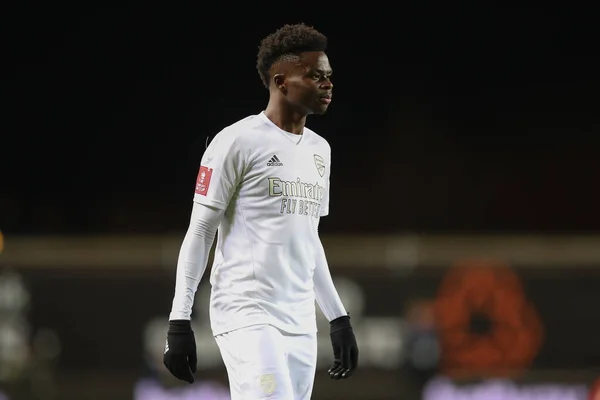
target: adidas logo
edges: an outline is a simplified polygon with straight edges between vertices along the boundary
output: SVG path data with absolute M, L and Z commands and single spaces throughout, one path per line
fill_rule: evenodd
M 274 156 L 267 162 L 267 166 L 283 166 L 283 164 L 278 158 L 276 155 L 272 155 Z

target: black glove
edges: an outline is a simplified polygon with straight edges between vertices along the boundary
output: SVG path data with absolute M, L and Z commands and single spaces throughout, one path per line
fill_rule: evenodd
M 196 372 L 197 362 L 196 344 L 194 334 L 189 320 L 173 320 L 169 322 L 169 329 L 167 335 L 167 340 L 165 350 L 163 357 L 163 362 L 167 369 L 178 379 L 191 383 L 195 382 L 193 374 Z
M 330 321 L 330 336 L 333 348 L 334 358 L 334 362 L 328 371 L 329 375 L 332 379 L 343 379 L 348 378 L 357 367 L 359 351 L 353 330 L 351 325 L 349 316 L 343 316 Z

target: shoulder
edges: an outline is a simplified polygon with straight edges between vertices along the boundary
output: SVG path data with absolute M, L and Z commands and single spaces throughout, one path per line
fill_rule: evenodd
M 312 143 L 314 145 L 321 148 L 325 152 L 329 153 L 331 152 L 331 148 L 329 142 L 322 136 L 316 133 L 316 132 L 309 128 L 305 127 L 305 133 L 303 134 L 307 135 L 307 139 L 309 139 Z
M 225 127 L 219 132 L 216 135 L 213 140 L 216 145 L 223 144 L 230 146 L 235 145 L 242 149 L 247 148 L 252 145 L 255 141 L 260 139 L 255 133 L 265 128 L 265 121 L 258 115 L 250 115 L 232 124 Z

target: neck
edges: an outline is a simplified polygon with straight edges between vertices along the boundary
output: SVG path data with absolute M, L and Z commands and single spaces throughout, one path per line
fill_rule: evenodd
M 295 134 L 302 134 L 306 123 L 306 113 L 295 110 L 286 102 L 282 100 L 276 100 L 275 98 L 271 97 L 265 111 L 265 115 L 276 125 L 283 130 Z

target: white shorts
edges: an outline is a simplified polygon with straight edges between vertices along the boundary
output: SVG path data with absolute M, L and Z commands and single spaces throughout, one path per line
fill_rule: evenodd
M 258 400 L 262 399 L 277 400 L 309 400 L 312 394 L 317 358 L 317 339 L 316 334 L 294 335 L 283 332 L 270 325 L 257 325 L 217 335 L 215 338 L 227 370 L 231 393 L 231 400 Z

